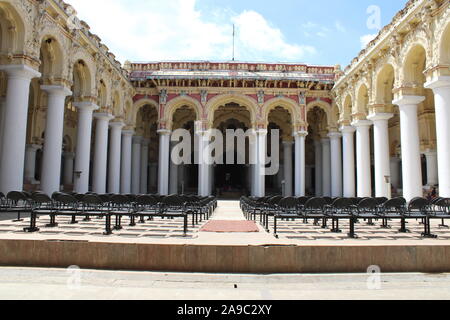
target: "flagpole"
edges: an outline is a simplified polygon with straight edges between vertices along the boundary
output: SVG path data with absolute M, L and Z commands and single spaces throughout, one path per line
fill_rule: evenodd
M 235 61 L 235 26 L 233 23 L 233 52 L 232 61 Z

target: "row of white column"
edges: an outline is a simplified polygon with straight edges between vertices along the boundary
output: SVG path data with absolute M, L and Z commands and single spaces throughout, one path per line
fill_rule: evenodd
M 99 108 L 92 102 L 79 102 L 74 104 L 78 111 L 78 125 L 76 153 L 64 153 L 64 175 L 63 180 L 66 185 L 74 181 L 74 191 L 81 193 L 89 192 L 89 178 L 92 125 L 94 118 L 97 122 L 96 127 L 92 191 L 101 194 L 106 193 L 108 176 L 108 193 L 147 193 L 148 159 L 148 141 L 135 138 L 132 149 L 132 131 L 122 131 L 124 125 L 121 121 L 109 123 L 113 118 L 111 114 L 93 113 Z M 1 110 L 2 122 L 0 126 L 0 192 L 6 193 L 23 189 L 24 176 L 33 183 L 34 182 L 36 152 L 41 146 L 31 145 L 26 148 L 26 130 L 28 117 L 29 91 L 31 79 L 40 77 L 40 73 L 25 65 L 7 65 L 0 67 L 8 76 L 8 82 L 6 98 L 2 103 Z M 41 185 L 42 191 L 49 195 L 60 190 L 62 149 L 65 105 L 66 97 L 72 94 L 70 90 L 62 86 L 42 86 L 41 89 L 46 92 L 48 102 L 45 135 L 42 164 Z M 109 146 L 109 167 L 108 164 L 108 144 L 109 126 L 111 134 Z
M 284 179 L 283 196 L 289 197 L 294 195 L 298 197 L 305 196 L 306 194 L 306 174 L 307 176 L 306 167 L 306 141 L 307 131 L 301 131 L 294 134 L 294 141 L 283 141 L 284 162 L 282 166 Z M 293 148 L 294 150 L 294 157 L 293 154 Z
M 391 184 L 398 187 L 399 164 L 400 160 L 395 158 L 390 159 L 388 122 L 393 114 L 371 114 L 367 120 L 356 121 L 350 126 L 341 128 L 343 139 L 343 197 L 368 197 L 372 196 L 370 142 L 370 129 L 373 124 L 374 133 L 375 197 L 391 197 Z M 418 113 L 418 107 L 426 98 L 422 96 L 403 96 L 392 103 L 399 106 L 400 112 L 401 143 L 402 155 L 403 196 L 408 202 L 414 198 L 423 196 L 422 173 Z M 437 152 L 432 151 L 426 152 L 428 184 L 433 185 L 439 184 L 440 197 L 450 197 L 450 146 L 448 142 L 450 138 L 450 77 L 441 77 L 425 85 L 429 88 L 433 89 L 435 94 L 436 125 L 437 135 Z M 354 136 L 356 130 L 356 183 L 357 189 L 355 189 Z M 316 156 L 320 153 L 316 150 Z

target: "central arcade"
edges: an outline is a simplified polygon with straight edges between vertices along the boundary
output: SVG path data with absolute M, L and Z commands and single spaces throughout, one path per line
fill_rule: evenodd
M 204 196 L 213 195 L 226 199 L 237 199 L 243 195 L 261 196 L 282 191 L 285 196 L 314 193 L 321 183 L 323 167 L 321 153 L 316 152 L 315 144 L 323 144 L 330 132 L 337 131 L 330 123 L 337 123 L 338 109 L 332 105 L 331 91 L 340 67 L 322 67 L 297 64 L 267 64 L 232 62 L 225 63 L 199 62 L 128 63 L 124 67 L 130 71 L 132 82 L 136 89 L 131 123 L 135 123 L 133 145 L 138 151 L 139 143 L 147 155 L 141 154 L 142 166 L 150 162 L 146 176 L 140 178 L 148 183 L 148 191 L 165 195 L 169 194 L 194 193 Z M 251 148 L 248 138 L 245 147 L 236 149 L 234 156 L 234 164 L 198 164 L 203 146 L 211 142 L 206 134 L 211 128 L 222 132 L 224 139 L 224 161 L 227 153 L 226 130 L 239 130 L 252 132 L 256 148 Z M 191 135 L 192 151 L 190 164 L 177 165 L 171 161 L 171 153 L 177 142 L 171 142 L 171 133 L 178 129 L 188 130 Z M 263 176 L 250 163 L 251 152 L 255 152 L 255 160 L 263 161 L 256 156 L 266 153 L 270 156 L 275 147 L 279 147 L 280 163 L 278 174 Z M 272 146 L 271 132 L 275 129 L 279 130 L 279 144 Z M 239 158 L 245 159 L 245 164 L 240 163 Z

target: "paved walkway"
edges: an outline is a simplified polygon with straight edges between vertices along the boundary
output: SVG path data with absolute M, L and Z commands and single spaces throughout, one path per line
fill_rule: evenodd
M 218 207 L 214 214 L 214 215 L 211 220 L 219 220 L 240 221 L 244 221 L 246 220 L 242 211 L 240 208 L 240 202 L 238 201 L 219 201 L 218 203 Z
M 53 269 L 0 268 L 0 300 L 18 299 L 57 300 L 93 300 L 97 299 L 116 300 L 209 300 L 213 299 L 222 300 L 327 300 L 331 299 L 348 300 L 372 299 L 403 300 L 425 300 L 429 299 L 450 300 L 450 274 L 381 274 L 379 286 L 366 274 L 312 275 L 240 275 L 131 272 Z

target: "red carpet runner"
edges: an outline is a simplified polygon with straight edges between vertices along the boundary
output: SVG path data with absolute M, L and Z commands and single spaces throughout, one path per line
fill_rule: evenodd
M 215 221 L 210 221 L 199 231 L 204 232 L 227 233 L 245 233 L 260 232 L 255 222 L 249 221 L 222 221 L 219 220 Z

